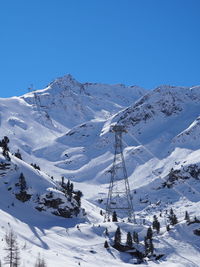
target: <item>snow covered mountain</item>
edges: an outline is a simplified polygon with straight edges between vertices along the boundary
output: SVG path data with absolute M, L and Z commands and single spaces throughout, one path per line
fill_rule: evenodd
M 9 148 L 13 154 L 19 150 L 22 156 L 22 161 L 11 155 L 12 167 L 2 177 L 2 185 L 1 189 L 4 200 L 0 206 L 3 218 L 1 231 L 2 237 L 8 221 L 18 232 L 25 229 L 29 249 L 23 251 L 24 258 L 32 257 L 29 264 L 33 264 L 38 251 L 47 259 L 48 266 L 65 266 L 66 262 L 72 266 L 98 266 L 97 261 L 103 260 L 104 266 L 126 266 L 133 263 L 133 257 L 127 254 L 120 253 L 112 248 L 109 252 L 102 247 L 105 240 L 105 228 L 109 229 L 110 235 L 109 239 L 113 238 L 116 227 L 120 225 L 123 232 L 130 231 L 138 231 L 141 241 L 154 215 L 159 216 L 161 227 L 160 235 L 154 235 L 155 243 L 155 251 L 160 255 L 164 255 L 159 263 L 163 266 L 198 266 L 199 243 L 199 237 L 192 232 L 198 228 L 198 221 L 188 226 L 184 219 L 186 209 L 192 217 L 199 216 L 198 211 L 200 204 L 200 143 L 198 142 L 200 134 L 200 87 L 183 87 L 161 86 L 149 92 L 137 86 L 111 85 L 86 83 L 82 84 L 78 82 L 70 75 L 66 75 L 49 84 L 45 89 L 30 92 L 20 97 L 15 97 L 7 99 L 0 99 L 0 115 L 1 139 L 6 135 L 10 139 Z M 116 223 L 104 223 L 99 209 L 105 209 L 107 195 L 114 150 L 114 136 L 110 129 L 113 124 L 124 125 L 129 132 L 123 136 L 124 153 L 136 217 L 137 225 L 122 222 Z M 70 219 L 54 216 L 55 210 L 44 208 L 45 197 L 53 194 L 56 198 L 60 198 L 66 207 L 70 206 L 59 187 L 62 176 L 72 181 L 77 189 L 83 191 L 82 206 L 83 210 Z M 13 189 L 19 177 L 22 172 L 32 188 L 26 192 L 32 196 L 25 204 L 18 201 L 15 196 L 18 192 Z M 172 207 L 176 212 L 179 223 L 173 227 L 169 233 L 165 228 L 168 219 L 168 212 Z M 35 163 L 40 166 L 41 171 L 31 168 L 30 163 Z M 20 244 L 26 241 L 25 235 L 19 235 Z M 148 260 L 148 265 L 153 266 L 158 263 Z M 43 208 L 45 212 L 40 213 L 35 207 Z M 59 265 L 56 265 L 56 258 L 59 253 Z M 40 200 L 36 202 L 37 194 L 41 194 Z M 78 223 L 82 230 L 75 228 Z M 50 249 L 55 255 L 50 257 Z M 1 157 L 2 165 L 6 161 Z M 73 250 L 66 254 L 64 250 Z M 36 241 L 31 242 L 32 235 Z M 145 225 L 139 224 L 145 220 Z M 29 263 L 24 259 L 24 265 Z M 13 171 L 15 165 L 19 167 Z M 74 208 L 77 204 L 74 199 Z M 184 257 L 187 250 L 188 256 Z M 66 226 L 68 230 L 66 235 Z
M 78 82 L 70 75 L 66 75 L 63 77 L 59 78 L 51 83 L 43 90 L 41 90 L 27 94 L 22 97 L 27 103 L 37 106 L 40 111 L 46 112 L 47 116 L 53 120 L 56 127 L 63 126 L 69 129 L 83 122 L 91 120 L 104 120 L 114 114 L 118 111 L 128 106 L 144 94 L 145 90 L 136 86 L 126 87 L 122 84 L 112 85 L 88 83 L 82 84 Z

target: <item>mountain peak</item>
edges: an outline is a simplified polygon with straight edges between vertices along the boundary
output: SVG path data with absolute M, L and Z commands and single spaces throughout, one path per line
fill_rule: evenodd
M 80 85 L 80 83 L 74 79 L 74 78 L 71 74 L 67 74 L 61 77 L 59 77 L 49 84 L 48 87 L 51 87 L 52 89 L 57 88 L 62 88 L 66 89 L 68 87 L 73 86 Z

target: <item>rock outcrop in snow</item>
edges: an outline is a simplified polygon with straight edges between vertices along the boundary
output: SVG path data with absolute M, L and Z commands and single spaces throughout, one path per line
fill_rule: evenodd
M 79 216 L 83 216 L 84 212 L 80 205 L 80 197 L 78 202 L 76 197 L 78 193 L 71 191 L 69 195 L 68 191 L 64 190 L 62 186 L 51 179 L 49 176 L 38 170 L 37 170 L 28 164 L 12 155 L 9 155 L 11 160 L 5 159 L 0 150 L 0 173 L 2 185 L 1 188 L 1 195 L 10 202 L 12 202 L 12 206 L 17 201 L 24 203 L 24 205 L 28 205 L 30 209 L 34 208 L 40 211 L 45 211 L 52 214 L 63 217 L 67 218 L 71 218 Z M 23 205 L 20 207 L 23 209 Z

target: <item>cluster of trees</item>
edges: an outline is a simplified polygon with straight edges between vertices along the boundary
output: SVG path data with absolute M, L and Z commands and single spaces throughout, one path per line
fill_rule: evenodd
M 21 262 L 20 249 L 20 248 L 17 241 L 17 237 L 11 228 L 10 231 L 5 234 L 5 239 L 6 245 L 4 249 L 6 251 L 6 255 L 4 258 L 4 263 L 10 267 L 19 267 Z M 40 257 L 40 254 L 39 254 L 34 265 L 34 267 L 47 267 L 47 265 L 44 259 Z M 0 260 L 0 266 L 2 266 L 2 262 Z
M 83 195 L 81 191 L 79 190 L 74 190 L 74 186 L 72 182 L 68 179 L 67 183 L 65 183 L 64 179 L 66 178 L 62 177 L 61 180 L 61 187 L 63 192 L 65 193 L 66 197 L 68 197 L 69 201 L 71 201 L 72 197 L 77 201 L 79 208 L 81 205 L 81 198 Z
M 31 163 L 31 166 L 36 169 L 39 170 L 41 170 L 39 165 L 38 165 L 34 163 L 35 164 Z
M 168 216 L 169 223 L 166 225 L 166 230 L 169 231 L 170 229 L 170 225 L 173 226 L 177 224 L 178 222 L 178 221 L 177 217 L 172 208 L 171 208 L 169 213 Z
M 72 197 L 72 193 L 74 192 L 74 186 L 72 182 L 70 182 L 69 178 L 66 184 L 65 182 L 65 178 L 63 176 L 61 179 L 61 183 L 62 191 L 67 195 L 71 197 Z
M 191 219 L 189 214 L 186 210 L 185 214 L 185 218 L 184 218 L 186 221 L 188 225 L 196 223 L 200 223 L 200 221 L 195 215 L 193 219 Z
M 20 152 L 18 148 L 17 152 L 14 153 L 14 156 L 20 159 L 21 161 L 22 159 L 22 157 Z
M 153 217 L 152 225 L 148 227 L 147 232 L 144 238 L 144 240 L 140 241 L 139 240 L 138 233 L 134 231 L 131 235 L 131 232 L 127 232 L 126 237 L 126 242 L 122 244 L 121 236 L 122 236 L 120 227 L 118 225 L 118 227 L 114 235 L 114 238 L 112 246 L 118 250 L 121 251 L 127 251 L 131 249 L 134 249 L 137 253 L 138 258 L 143 259 L 141 258 L 152 256 L 154 253 L 153 234 L 155 233 L 159 234 L 160 232 L 160 223 L 157 216 L 155 214 Z M 166 227 L 168 232 L 170 229 L 170 225 L 174 225 L 178 223 L 178 220 L 176 215 L 173 210 L 174 209 L 170 209 L 168 216 L 168 219 L 169 223 Z M 117 222 L 118 220 L 116 212 L 114 211 L 112 215 L 112 220 L 113 222 Z M 190 218 L 188 213 L 186 210 L 185 216 L 185 220 L 190 223 Z M 103 247 L 108 248 L 109 246 L 108 241 L 106 240 Z M 138 246 L 136 245 L 140 243 L 140 251 L 137 251 Z M 109 235 L 106 227 L 105 235 Z M 142 246 L 143 250 L 141 251 Z
M 151 226 L 150 226 L 147 231 L 147 233 L 145 237 L 144 238 L 144 244 L 145 252 L 145 256 L 152 255 L 154 251 L 153 238 L 153 232 Z
M 122 238 L 121 237 L 122 235 L 120 227 L 118 226 L 116 231 L 114 235 L 114 238 L 112 246 L 118 250 L 121 251 L 127 251 L 131 249 L 133 249 L 137 252 L 135 254 L 140 260 L 146 257 L 154 256 L 157 258 L 158 257 L 163 256 L 161 255 L 156 256 L 154 253 L 153 235 L 155 233 L 159 234 L 160 232 L 160 223 L 157 216 L 155 214 L 153 217 L 152 225 L 148 227 L 146 235 L 144 236 L 144 240 L 140 241 L 139 240 L 138 233 L 134 231 L 131 235 L 131 232 L 127 232 L 126 237 L 126 242 L 122 242 Z M 178 222 L 178 221 L 177 217 L 172 208 L 171 208 L 169 212 L 169 214 L 166 210 L 166 214 L 168 217 L 168 223 L 166 226 L 166 230 L 168 231 L 170 230 L 170 226 L 175 226 Z M 188 225 L 192 223 L 200 223 L 200 221 L 195 216 L 193 220 L 191 220 L 189 215 L 187 211 L 185 213 L 185 218 L 184 218 L 188 224 Z M 116 212 L 113 212 L 112 219 L 113 223 L 118 221 Z M 103 247 L 108 248 L 109 246 L 108 241 L 106 240 Z M 200 229 L 195 230 L 195 234 L 200 235 Z M 106 227 L 105 236 L 109 235 L 107 228 Z M 140 246 L 136 246 L 138 245 L 136 244 L 140 244 Z M 137 250 L 140 247 L 140 251 Z
M 47 267 L 47 265 L 44 259 L 45 258 L 41 258 L 40 254 L 39 254 L 35 264 L 34 267 Z
M 178 221 L 177 217 L 172 208 L 170 209 L 169 220 L 171 225 L 175 225 L 179 222 Z
M 137 232 L 135 230 L 131 235 L 131 231 L 127 232 L 126 236 L 126 240 L 123 244 L 122 239 L 122 235 L 120 227 L 118 226 L 114 235 L 114 238 L 112 246 L 116 249 L 122 252 L 128 252 L 135 256 L 140 260 L 142 261 L 146 256 L 150 256 L 153 255 L 154 250 L 153 239 L 153 232 L 151 227 L 149 227 L 143 241 L 139 241 L 139 237 Z M 104 244 L 104 248 L 109 248 L 109 245 L 107 239 Z M 106 232 L 106 235 L 110 235 L 109 234 L 106 228 L 105 234 Z
M 0 147 L 1 147 L 3 152 L 2 152 L 4 157 L 9 161 L 11 160 L 10 156 L 9 155 L 9 146 L 8 148 L 9 138 L 7 136 L 3 136 L 5 137 L 0 141 Z

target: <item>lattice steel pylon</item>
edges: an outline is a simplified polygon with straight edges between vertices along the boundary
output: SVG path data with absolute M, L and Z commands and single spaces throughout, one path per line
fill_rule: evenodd
M 111 127 L 111 131 L 115 133 L 115 151 L 113 163 L 111 171 L 111 178 L 109 188 L 107 201 L 106 208 L 105 220 L 110 220 L 110 216 L 112 215 L 114 211 L 119 215 L 123 216 L 127 216 L 129 221 L 135 222 L 132 200 L 130 189 L 125 162 L 123 154 L 122 139 L 122 134 L 127 132 L 124 126 L 120 125 L 115 125 Z

